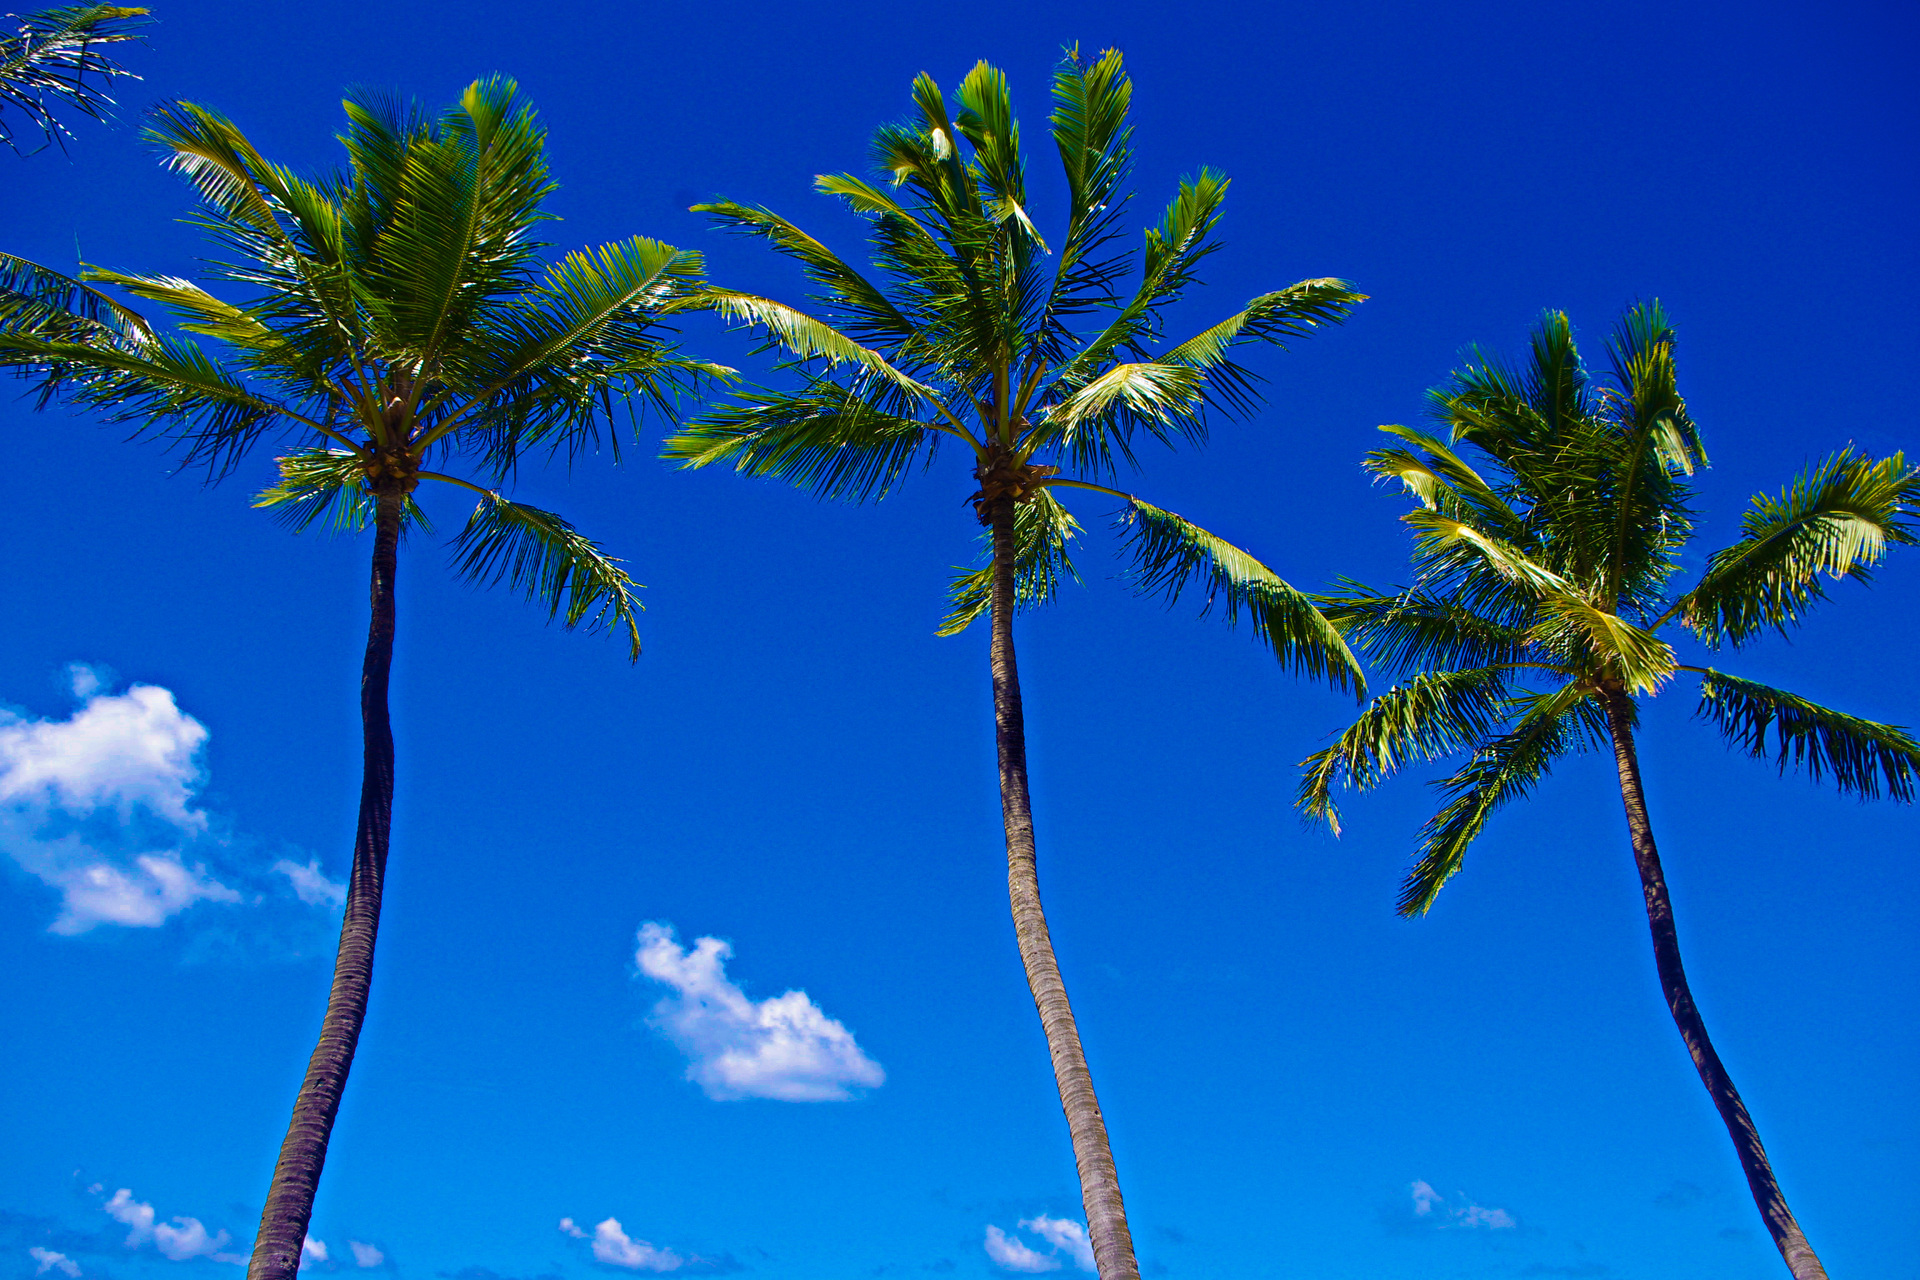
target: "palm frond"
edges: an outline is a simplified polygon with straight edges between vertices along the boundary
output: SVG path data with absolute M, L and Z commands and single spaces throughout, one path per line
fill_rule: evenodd
M 1433 672 L 1527 661 L 1528 630 L 1474 610 L 1465 603 L 1415 588 L 1384 596 L 1348 579 L 1339 579 L 1336 590 L 1316 594 L 1315 603 L 1351 643 L 1363 650 L 1372 662 L 1396 672 Z
M 930 463 L 941 437 L 920 421 L 898 415 L 851 389 L 824 378 L 815 378 L 798 392 L 745 393 L 685 424 L 663 444 L 662 457 L 693 469 L 729 461 L 740 475 L 777 478 L 827 499 L 877 500 L 886 496 L 915 462 Z
M 1207 386 L 1211 398 L 1237 413 L 1249 413 L 1255 402 L 1253 376 L 1227 357 L 1232 348 L 1257 341 L 1284 349 L 1290 341 L 1308 337 L 1323 326 L 1342 323 L 1367 296 L 1356 291 L 1348 281 L 1327 278 L 1304 281 L 1254 298 L 1240 311 L 1167 350 L 1159 359 L 1167 363 L 1188 364 L 1209 371 Z
M 1360 664 L 1339 632 L 1306 595 L 1293 588 L 1254 556 L 1175 514 L 1131 497 L 1122 518 L 1122 530 L 1132 544 L 1136 590 L 1141 594 L 1161 594 L 1171 606 L 1191 581 L 1204 590 L 1203 616 L 1219 603 L 1230 627 L 1245 613 L 1256 635 L 1284 665 L 1365 699 L 1366 681 Z
M 484 495 L 453 547 L 455 569 L 476 585 L 492 585 L 502 582 L 528 599 L 548 605 L 550 618 L 561 618 L 569 630 L 584 622 L 589 630 L 623 628 L 630 641 L 630 658 L 637 660 L 641 648 L 636 615 L 641 608 L 634 583 L 621 564 L 557 514 L 505 499 L 495 492 Z
M 138 348 L 152 341 L 152 331 L 145 317 L 80 281 L 16 255 L 0 252 L 0 328 L 12 329 L 52 341 L 98 341 Z
M 114 104 L 106 92 L 114 77 L 139 79 L 104 53 L 104 46 L 140 39 L 139 31 L 149 10 L 101 4 L 47 9 L 17 18 L 16 33 L 0 37 L 0 143 L 19 151 L 14 125 L 16 118 L 41 133 L 47 143 L 70 136 L 56 114 L 63 108 L 93 119 L 101 119 Z
M 358 533 L 375 519 L 377 501 L 365 484 L 364 456 L 347 450 L 317 449 L 276 458 L 281 480 L 256 495 L 251 505 L 267 511 L 297 534 L 324 518 L 331 533 Z M 402 507 L 402 531 L 418 527 L 431 534 L 433 526 L 410 493 Z
M 1528 795 L 1548 774 L 1559 756 L 1591 747 L 1606 736 L 1604 717 L 1587 686 L 1572 682 L 1551 693 L 1522 695 L 1514 701 L 1523 709 L 1510 730 L 1480 747 L 1464 767 L 1438 785 L 1447 803 L 1423 826 L 1420 858 L 1404 880 L 1397 908 L 1402 916 L 1422 915 L 1430 910 L 1441 888 L 1461 867 L 1466 851 L 1496 809 Z
M 1804 769 L 1817 782 L 1828 774 L 1839 789 L 1867 800 L 1879 798 L 1883 786 L 1890 799 L 1911 803 L 1920 773 L 1920 745 L 1906 728 L 1857 718 L 1819 705 L 1791 693 L 1710 670 L 1701 677 L 1701 700 L 1695 715 L 1713 724 L 1731 744 L 1756 758 L 1774 757 L 1783 775 L 1789 766 Z
M 1016 506 L 1014 523 L 1016 608 L 1021 611 L 1051 602 L 1066 579 L 1080 580 L 1070 558 L 1070 544 L 1081 533 L 1081 526 L 1047 489 L 1042 487 Z M 993 571 L 990 532 L 981 536 L 988 548 L 986 565 L 958 573 L 949 587 L 950 611 L 935 634 L 943 637 L 959 634 L 990 608 Z
M 1740 541 L 1712 556 L 1701 580 L 1682 602 L 1682 618 L 1709 646 L 1740 645 L 1767 627 L 1787 634 L 1826 593 L 1820 576 L 1871 581 L 1871 571 L 1890 544 L 1912 545 L 1920 539 L 1920 468 L 1909 467 L 1900 452 L 1878 461 L 1845 449 L 1799 477 L 1777 497 L 1756 494 L 1742 520 Z
M 1325 821 L 1337 836 L 1341 829 L 1332 793 L 1337 784 L 1359 791 L 1369 790 L 1409 762 L 1443 757 L 1478 743 L 1505 715 L 1507 673 L 1491 667 L 1421 674 L 1377 696 L 1332 745 L 1306 759 L 1295 805 L 1310 819 Z

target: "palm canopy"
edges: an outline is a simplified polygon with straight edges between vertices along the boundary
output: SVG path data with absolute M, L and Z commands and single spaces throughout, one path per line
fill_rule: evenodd
M 1440 784 L 1446 803 L 1423 829 L 1420 856 L 1402 888 L 1401 913 L 1425 913 L 1495 809 L 1527 795 L 1561 757 L 1609 742 L 1604 698 L 1655 695 L 1683 673 L 1699 681 L 1699 714 L 1737 748 L 1830 778 L 1843 792 L 1910 802 L 1920 770 L 1920 747 L 1906 729 L 1849 716 L 1779 689 L 1680 661 L 1666 629 L 1678 624 L 1709 650 L 1739 648 L 1769 631 L 1789 632 L 1826 593 L 1822 578 L 1866 580 L 1888 546 L 1920 540 L 1920 473 L 1899 454 L 1878 461 L 1845 449 L 1802 475 L 1781 495 L 1754 498 L 1734 544 L 1714 554 L 1691 586 L 1678 587 L 1681 553 L 1693 536 L 1690 477 L 1707 456 L 1675 382 L 1673 331 L 1658 302 L 1630 309 L 1607 342 L 1607 370 L 1596 378 L 1581 361 L 1566 315 L 1549 312 L 1534 330 L 1528 360 L 1518 368 L 1480 351 L 1429 398 L 1445 437 L 1397 426 L 1383 427 L 1397 443 L 1368 456 L 1369 470 L 1402 484 L 1418 505 L 1403 518 L 1416 534 L 1412 586 L 1382 593 L 1351 582 L 1321 598 L 1322 609 L 1397 679 L 1331 746 L 1306 760 L 1299 806 L 1338 829 L 1334 787 L 1370 788 L 1408 762 L 1467 754 L 1467 763 Z
M 132 75 L 103 52 L 101 46 L 135 40 L 149 10 L 107 4 L 49 9 L 25 15 L 12 35 L 0 35 L 0 143 L 17 150 L 16 123 L 41 132 L 44 143 L 64 140 L 67 134 L 56 113 L 61 107 L 100 120 L 113 103 L 105 92 L 113 77 Z
M 704 305 L 760 331 L 798 385 L 744 394 L 689 422 L 666 442 L 665 456 L 692 468 L 727 462 L 746 475 L 776 477 L 834 499 L 880 499 L 949 441 L 965 447 L 978 481 L 977 512 L 1007 498 L 1017 503 L 1016 552 L 1020 604 L 1042 603 L 1073 570 L 1069 551 L 1081 528 L 1056 495 L 1072 488 L 1123 498 L 1121 521 L 1145 588 L 1176 595 L 1188 581 L 1205 582 L 1234 615 L 1244 609 L 1283 662 L 1357 691 L 1362 675 L 1346 644 L 1309 601 L 1257 560 L 1174 515 L 1095 482 L 1134 462 L 1140 442 L 1202 441 L 1212 412 L 1248 410 L 1256 401 L 1257 378 L 1234 358 L 1247 343 L 1284 344 L 1344 318 L 1362 296 L 1340 279 L 1311 279 L 1254 298 L 1237 312 L 1181 341 L 1166 340 L 1164 318 L 1219 246 L 1215 233 L 1229 181 L 1210 169 L 1186 180 L 1137 252 L 1121 243 L 1131 156 L 1130 83 L 1117 50 L 1086 63 L 1074 49 L 1055 70 L 1050 128 L 1066 185 L 1065 231 L 1050 245 L 1038 230 L 1027 187 L 1026 161 L 1005 75 L 982 61 L 961 82 L 952 109 L 930 75 L 915 79 L 911 118 L 876 130 L 871 146 L 879 181 L 843 174 L 819 176 L 815 185 L 871 224 L 872 270 L 860 270 L 778 213 L 725 200 L 694 207 L 725 228 L 762 239 L 798 263 L 817 289 L 814 312 L 734 290 L 708 289 Z M 956 578 L 944 634 L 960 630 L 987 609 L 989 568 Z
M 408 519 L 421 518 L 410 497 L 420 480 L 449 483 L 480 495 L 456 545 L 456 567 L 471 580 L 507 581 L 566 620 L 622 628 L 638 655 L 635 584 L 614 559 L 555 514 L 508 500 L 498 490 L 526 448 L 573 450 L 597 444 L 617 398 L 632 396 L 668 409 L 684 387 L 731 371 L 684 356 L 662 336 L 661 321 L 699 288 L 700 256 L 640 237 L 547 261 L 534 234 L 553 186 L 544 159 L 545 132 L 508 79 L 479 80 L 438 118 L 383 95 L 359 91 L 347 98 L 346 169 L 307 179 L 265 159 L 232 122 L 201 106 L 177 102 L 158 109 L 147 135 L 203 198 L 196 221 L 228 255 L 210 274 L 246 297 L 229 302 L 187 279 L 87 269 L 83 281 L 114 286 L 170 312 L 183 334 L 161 333 L 93 288 L 14 260 L 10 311 L 0 302 L 0 365 L 37 381 L 42 400 L 58 399 L 167 437 L 218 478 L 265 438 L 293 439 L 300 448 L 280 459 L 281 481 L 257 499 L 299 528 L 327 515 L 339 527 L 360 528 L 384 494 L 405 499 Z M 433 468 L 464 460 L 493 487 Z

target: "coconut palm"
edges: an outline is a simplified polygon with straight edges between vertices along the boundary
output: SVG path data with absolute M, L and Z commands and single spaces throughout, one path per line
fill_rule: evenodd
M 1678 590 L 1679 560 L 1693 533 L 1689 478 L 1707 456 L 1675 381 L 1673 331 L 1657 302 L 1629 310 L 1608 342 L 1608 375 L 1590 378 L 1562 313 L 1548 313 L 1533 334 L 1530 361 L 1518 370 L 1480 352 L 1430 397 L 1447 439 L 1398 426 L 1383 427 L 1402 443 L 1369 455 L 1368 468 L 1403 484 L 1419 505 L 1403 518 L 1416 532 L 1413 585 L 1387 594 L 1349 583 L 1321 603 L 1400 683 L 1376 697 L 1334 744 L 1307 760 L 1300 805 L 1338 830 L 1333 787 L 1370 788 L 1408 762 L 1466 754 L 1466 764 L 1440 784 L 1446 803 L 1423 829 L 1419 860 L 1406 878 L 1398 909 L 1409 917 L 1427 912 L 1494 810 L 1529 794 L 1563 755 L 1609 747 L 1614 757 L 1664 996 L 1701 1077 L 1730 1134 L 1762 1217 L 1796 1280 L 1825 1276 L 1787 1204 L 1751 1118 L 1712 1044 L 1688 986 L 1634 747 L 1639 705 L 1683 676 L 1699 683 L 1698 714 L 1736 748 L 1828 778 L 1845 793 L 1910 801 L 1920 772 L 1920 747 L 1905 729 L 1854 717 L 1743 677 L 1679 661 L 1670 629 L 1684 627 L 1708 650 L 1738 648 L 1770 631 L 1789 632 L 1826 593 L 1820 575 L 1864 581 L 1889 544 L 1916 542 L 1920 476 L 1899 454 L 1877 461 L 1843 449 L 1774 496 L 1755 497 L 1735 543 L 1711 556 L 1698 580 Z
M 70 136 L 55 112 L 62 107 L 96 120 L 114 104 L 105 91 L 115 76 L 137 78 L 101 51 L 100 46 L 136 40 L 148 9 L 105 5 L 47 9 L 19 17 L 15 34 L 0 36 L 0 143 L 19 151 L 14 130 L 17 122 L 44 135 L 41 146 Z
M 1256 560 L 1177 516 L 1087 477 L 1105 477 L 1143 441 L 1200 441 L 1211 409 L 1245 410 L 1254 400 L 1253 376 L 1230 357 L 1242 343 L 1281 343 L 1343 318 L 1360 297 L 1341 280 L 1313 279 L 1264 295 L 1182 343 L 1163 341 L 1162 313 L 1182 297 L 1209 253 L 1228 180 L 1209 169 L 1182 183 L 1160 223 L 1146 231 L 1138 279 L 1130 284 L 1135 256 L 1119 245 L 1130 157 L 1129 82 L 1117 51 L 1085 63 L 1074 50 L 1056 70 L 1051 133 L 1062 162 L 1068 207 L 1064 232 L 1051 251 L 1030 216 L 1023 149 L 1004 74 L 982 62 L 959 85 L 955 115 L 929 75 L 913 82 L 914 116 L 876 131 L 872 147 L 881 182 L 839 173 L 815 182 L 870 222 L 876 274 L 864 274 L 791 222 L 768 210 L 722 201 L 695 208 L 797 260 L 820 292 L 813 313 L 740 291 L 709 289 L 708 306 L 759 331 L 784 357 L 795 386 L 746 394 L 691 422 L 668 441 L 664 455 L 692 468 L 728 462 L 746 476 L 777 477 L 831 499 L 878 499 L 945 445 L 959 448 L 972 473 L 974 511 L 986 531 L 985 565 L 957 577 L 943 634 L 955 634 L 984 613 L 990 617 L 990 662 L 1010 894 L 1018 946 L 1048 1043 L 1077 1162 L 1094 1255 L 1103 1280 L 1138 1275 L 1105 1128 L 1041 907 L 1012 622 L 1015 609 L 1047 601 L 1072 570 L 1069 548 L 1081 529 L 1060 497 L 1086 491 L 1118 499 L 1144 589 L 1172 594 L 1201 582 L 1232 616 L 1243 611 L 1284 663 L 1357 691 L 1362 676 L 1343 641 L 1307 600 Z
M 269 436 L 297 444 L 279 463 L 280 480 L 255 501 L 299 529 L 317 522 L 374 533 L 370 622 L 360 693 L 364 732 L 362 794 L 341 938 L 327 1012 L 274 1174 L 249 1270 L 253 1280 L 294 1277 L 327 1147 L 366 1008 L 388 848 L 395 766 L 387 693 L 396 625 L 394 581 L 402 531 L 426 523 L 414 497 L 422 481 L 451 485 L 479 499 L 453 546 L 455 568 L 471 581 L 508 584 L 573 625 L 620 629 L 638 656 L 635 585 L 621 565 L 557 514 L 508 499 L 497 488 L 527 449 L 572 450 L 595 444 L 618 394 L 669 408 L 679 387 L 726 370 L 683 357 L 659 334 L 659 319 L 698 286 L 699 257 L 641 237 L 547 261 L 533 235 L 552 184 L 544 158 L 545 132 L 507 79 L 473 83 L 455 106 L 434 119 L 397 100 L 362 92 L 346 100 L 348 167 L 310 181 L 266 160 L 232 123 L 203 107 L 178 102 L 160 109 L 148 135 L 205 201 L 196 220 L 229 255 L 211 273 L 244 297 L 230 302 L 185 279 L 94 270 L 86 276 L 168 309 L 184 329 L 225 347 L 218 357 L 190 338 L 158 334 L 84 298 L 0 332 L 0 363 L 40 380 L 42 399 L 56 398 L 167 438 L 218 477 Z M 464 462 L 469 477 L 438 469 Z

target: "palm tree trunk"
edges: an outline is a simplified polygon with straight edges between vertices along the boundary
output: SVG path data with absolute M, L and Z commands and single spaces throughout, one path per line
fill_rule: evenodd
M 1001 496 L 988 506 L 993 552 L 990 661 L 996 724 L 997 754 L 1008 863 L 1008 886 L 1019 951 L 1048 1043 L 1058 1090 L 1069 1126 L 1091 1242 L 1100 1280 L 1138 1280 L 1139 1272 L 1104 1123 L 1052 945 L 1039 892 L 1033 827 L 1027 777 L 1023 711 L 1012 634 L 1015 599 L 1014 498 Z
M 1642 884 L 1659 977 L 1669 1008 L 1697 1069 L 1731 1137 L 1757 1207 L 1795 1280 L 1827 1280 L 1827 1275 L 1785 1201 L 1754 1124 L 1712 1044 L 1691 995 L 1680 956 L 1673 912 L 1647 811 L 1632 731 L 1633 707 L 1625 691 L 1610 690 L 1603 693 L 1631 841 Z
M 248 1280 L 292 1280 L 296 1276 L 331 1133 L 363 1023 L 367 1005 L 389 843 L 394 776 L 394 748 L 387 704 L 396 617 L 394 585 L 403 494 L 389 492 L 378 497 L 371 589 L 371 619 L 362 672 L 363 781 L 352 867 L 333 981 L 320 1036 L 301 1087 L 275 1169 L 250 1262 Z

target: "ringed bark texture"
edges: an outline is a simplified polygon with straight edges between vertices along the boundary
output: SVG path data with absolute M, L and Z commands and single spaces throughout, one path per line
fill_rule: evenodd
M 388 709 L 388 693 L 396 620 L 394 589 L 402 494 L 382 494 L 378 500 L 371 589 L 371 619 L 362 673 L 363 781 L 353 860 L 334 975 L 319 1040 L 296 1099 L 290 1126 L 280 1151 L 249 1267 L 249 1280 L 295 1280 L 332 1129 L 366 1013 L 388 851 L 394 778 L 394 749 Z
M 998 764 L 1008 862 L 1008 886 L 1019 951 L 1044 1030 L 1076 1160 L 1092 1248 L 1100 1280 L 1138 1280 L 1139 1272 L 1106 1130 L 1050 938 L 1038 887 L 1035 842 L 1028 786 L 1023 713 L 1012 635 L 1015 594 L 1014 499 L 1000 496 L 987 507 L 993 553 L 990 662 L 995 715 Z
M 1827 1280 L 1827 1275 L 1786 1203 L 1751 1117 L 1712 1045 L 1689 988 L 1681 960 L 1673 912 L 1647 811 L 1632 730 L 1632 705 L 1624 691 L 1607 691 L 1603 695 L 1632 845 L 1642 884 L 1658 973 L 1669 1008 L 1700 1075 L 1732 1139 L 1758 1209 L 1795 1280 Z

